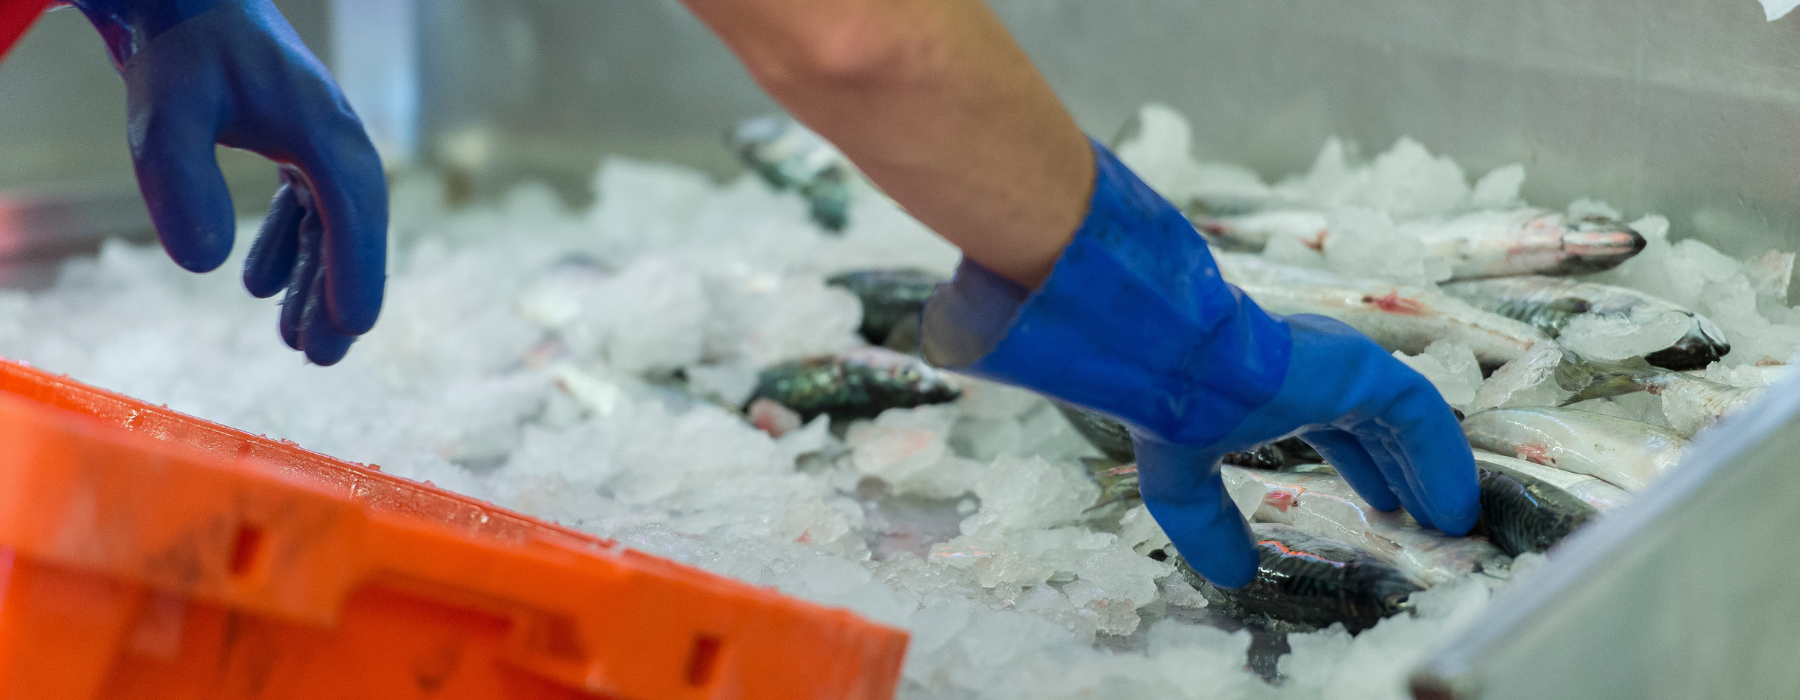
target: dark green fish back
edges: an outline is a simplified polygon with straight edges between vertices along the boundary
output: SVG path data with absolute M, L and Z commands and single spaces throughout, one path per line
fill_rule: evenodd
M 1526 552 L 1544 552 L 1583 525 L 1597 512 L 1594 507 L 1571 494 L 1543 481 L 1515 471 L 1484 464 L 1479 469 L 1481 523 L 1493 543 L 1508 555 L 1517 556 Z
M 1221 589 L 1206 582 L 1183 561 L 1178 564 L 1184 576 L 1224 612 L 1254 625 L 1287 631 L 1305 631 L 1341 623 L 1353 634 L 1373 626 L 1382 619 L 1408 610 L 1407 598 L 1422 589 L 1405 578 L 1397 568 L 1349 544 L 1312 536 L 1282 525 L 1258 525 L 1255 529 L 1260 558 L 1258 573 L 1250 584 L 1240 589 Z
M 925 303 L 943 278 L 931 273 L 914 269 L 853 270 L 827 279 L 828 284 L 841 287 L 856 295 L 862 303 L 863 319 L 859 331 L 871 344 L 882 345 L 897 325 L 916 317 L 922 312 Z
M 878 361 L 870 362 L 853 355 L 792 361 L 769 367 L 760 373 L 757 386 L 748 401 L 767 398 L 795 411 L 807 422 L 822 413 L 836 420 L 870 419 L 891 408 L 907 408 L 953 401 L 960 396 L 960 390 L 943 380 L 934 369 L 916 358 L 882 350 Z M 868 355 L 870 349 L 857 351 Z

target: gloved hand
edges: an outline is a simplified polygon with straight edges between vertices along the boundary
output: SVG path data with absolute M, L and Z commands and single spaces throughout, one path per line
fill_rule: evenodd
M 282 165 L 282 186 L 245 264 L 244 283 L 260 299 L 287 288 L 279 324 L 285 342 L 315 363 L 329 366 L 342 358 L 355 338 L 371 329 L 379 313 L 385 280 L 387 201 L 385 177 L 377 153 L 337 85 L 269 0 L 73 0 L 102 34 L 127 86 L 130 147 L 140 187 L 161 242 L 178 265 L 200 273 L 217 268 L 230 254 L 235 228 L 230 194 L 214 155 L 214 143 L 258 153 Z
M 1204 242 L 1181 213 L 1141 182 L 1104 147 L 1094 144 L 1098 173 L 1088 216 L 1040 289 L 1032 292 L 966 259 L 952 282 L 941 287 L 927 304 L 923 328 L 926 355 L 934 364 L 1034 390 L 1113 416 L 1132 428 L 1144 503 L 1189 564 L 1216 586 L 1240 587 L 1255 577 L 1258 557 L 1247 525 L 1225 492 L 1218 470 L 1221 456 L 1295 433 L 1315 447 L 1372 506 L 1388 511 L 1403 505 L 1423 524 L 1458 536 L 1470 530 L 1478 513 L 1476 472 L 1469 447 L 1451 410 L 1428 381 L 1350 327 L 1324 317 L 1268 315 L 1222 278 Z

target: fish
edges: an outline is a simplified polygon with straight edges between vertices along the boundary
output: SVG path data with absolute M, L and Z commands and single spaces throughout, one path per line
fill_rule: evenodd
M 840 233 L 847 227 L 854 184 L 860 176 L 847 158 L 826 140 L 792 119 L 780 116 L 768 116 L 740 122 L 727 135 L 727 144 L 743 163 L 777 190 L 798 192 L 807 203 L 811 219 L 828 232 Z
M 1207 241 L 1225 250 L 1244 252 L 1261 252 L 1271 239 L 1278 237 L 1294 238 L 1313 251 L 1323 252 L 1324 241 L 1329 235 L 1329 223 L 1325 213 L 1314 210 L 1279 210 L 1259 211 L 1228 216 L 1195 215 L 1189 219 Z
M 1135 451 L 1129 431 L 1123 424 L 1102 414 L 1059 401 L 1052 400 L 1054 404 L 1076 430 L 1110 460 L 1121 465 L 1135 461 Z M 1288 438 L 1259 446 L 1251 450 L 1226 454 L 1222 459 L 1222 463 L 1248 468 L 1273 470 L 1301 464 L 1314 463 L 1322 461 L 1315 449 L 1298 438 Z
M 1674 431 L 1648 424 L 1570 408 L 1501 408 L 1469 415 L 1461 424 L 1472 447 L 1571 472 L 1593 476 L 1634 494 L 1677 465 L 1688 441 Z
M 1222 253 L 1215 257 L 1226 281 L 1236 285 L 1266 311 L 1283 315 L 1307 313 L 1331 317 L 1359 330 L 1387 350 L 1417 355 L 1434 341 L 1447 340 L 1469 346 L 1484 371 L 1490 371 L 1525 354 L 1531 348 L 1550 339 L 1545 333 L 1523 322 L 1475 306 L 1432 289 L 1379 281 L 1351 279 L 1323 271 L 1271 263 L 1253 255 Z
M 1601 513 L 1607 513 L 1622 507 L 1632 499 L 1631 494 L 1605 481 L 1588 475 L 1571 472 L 1475 448 L 1472 453 L 1479 469 L 1493 468 L 1509 470 L 1546 483 L 1579 499 Z
M 1573 393 L 1562 405 L 1637 392 L 1646 392 L 1660 397 L 1664 414 L 1678 434 L 1687 439 L 1728 415 L 1738 412 L 1752 403 L 1764 393 L 1766 386 L 1740 387 L 1713 381 L 1704 376 L 1656 367 L 1641 359 L 1613 363 L 1586 359 L 1565 351 L 1563 360 L 1555 370 L 1556 380 L 1563 389 Z
M 1615 317 L 1634 313 L 1679 314 L 1689 318 L 1689 327 L 1685 334 L 1670 346 L 1646 355 L 1644 359 L 1651 365 L 1674 370 L 1700 369 L 1730 353 L 1730 345 L 1722 329 L 1705 316 L 1648 294 L 1624 287 L 1538 276 L 1445 283 L 1441 288 L 1445 293 L 1481 308 L 1531 325 L 1549 337 L 1556 338 L 1572 318 L 1584 314 Z
M 916 325 L 926 302 L 938 285 L 946 280 L 940 275 L 917 269 L 904 268 L 900 269 L 874 269 L 849 271 L 828 278 L 826 284 L 843 288 L 857 296 L 862 305 L 863 315 L 858 332 L 871 344 L 884 345 L 895 329 L 909 320 Z
M 860 347 L 836 356 L 819 357 L 781 363 L 759 372 L 757 385 L 745 405 L 755 404 L 758 399 L 768 399 L 799 414 L 803 422 L 809 422 L 818 415 L 829 415 L 834 421 L 876 417 L 885 410 L 951 402 L 960 397 L 961 391 L 951 380 L 918 358 L 878 347 Z
M 1100 494 L 1094 505 L 1084 510 L 1083 517 L 1091 521 L 1112 523 L 1116 524 L 1120 516 L 1141 502 L 1136 463 L 1121 464 L 1104 458 L 1083 458 L 1081 461 L 1089 476 L 1100 489 Z
M 1125 425 L 1104 415 L 1053 399 L 1053 403 L 1078 433 L 1110 460 L 1121 464 L 1134 462 L 1135 452 L 1130 432 Z
M 1602 512 L 1596 506 L 1550 479 L 1538 478 L 1545 472 L 1559 471 L 1499 455 L 1477 453 L 1477 460 L 1480 494 L 1481 514 L 1477 527 L 1500 549 L 1513 557 L 1524 553 L 1546 551 Z M 1564 483 L 1579 479 L 1605 484 L 1594 478 L 1563 472 L 1573 479 L 1554 479 Z M 1525 470 L 1521 466 L 1536 467 L 1536 474 Z
M 1447 219 L 1430 219 L 1402 222 L 1397 227 L 1400 232 L 1417 237 L 1430 255 L 1448 262 L 1453 280 L 1526 275 L 1576 275 L 1609 270 L 1642 251 L 1647 240 L 1623 222 L 1600 216 L 1571 217 L 1559 212 L 1524 208 L 1504 211 L 1478 211 Z M 1322 253 L 1330 233 L 1326 213 L 1309 210 L 1274 210 L 1224 217 L 1196 217 L 1193 222 L 1209 241 L 1228 251 L 1261 251 L 1273 236 L 1293 237 L 1309 248 Z
M 1216 608 L 1251 625 L 1279 631 L 1310 631 L 1341 623 L 1352 634 L 1366 630 L 1385 618 L 1410 611 L 1409 597 L 1422 589 L 1388 563 L 1350 544 L 1318 537 L 1284 525 L 1258 524 L 1251 526 L 1259 555 L 1258 571 L 1250 584 L 1236 590 L 1214 587 L 1177 556 L 1179 572 Z
M 1256 522 L 1286 525 L 1319 537 L 1350 543 L 1397 567 L 1404 577 L 1422 586 L 1438 585 L 1473 573 L 1498 572 L 1510 567 L 1511 557 L 1491 543 L 1479 537 L 1453 537 L 1423 528 L 1406 512 L 1382 512 L 1369 505 L 1335 471 L 1293 472 L 1263 472 L 1226 466 L 1220 474 L 1228 490 L 1234 494 L 1247 487 L 1261 489 L 1260 503 L 1246 517 Z

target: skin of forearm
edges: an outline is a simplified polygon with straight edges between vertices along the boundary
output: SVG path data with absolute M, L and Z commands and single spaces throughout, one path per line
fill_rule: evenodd
M 1079 127 L 1005 27 L 981 0 L 683 0 L 741 59 L 755 80 L 790 113 L 839 147 L 867 176 L 912 215 L 963 250 L 967 257 L 1031 289 L 1041 284 L 1086 214 L 1094 175 L 1093 153 Z

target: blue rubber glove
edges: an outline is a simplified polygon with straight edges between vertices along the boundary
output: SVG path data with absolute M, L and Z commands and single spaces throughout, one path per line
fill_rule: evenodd
M 1230 588 L 1250 583 L 1259 560 L 1248 526 L 1227 495 L 1218 471 L 1221 456 L 1293 434 L 1319 450 L 1372 506 L 1389 511 L 1404 505 L 1423 525 L 1461 536 L 1473 526 L 1479 509 L 1475 465 L 1455 415 L 1429 382 L 1352 328 L 1319 316 L 1278 317 L 1265 312 L 1222 278 L 1204 242 L 1181 213 L 1145 185 L 1105 148 L 1095 143 L 1098 176 L 1088 216 L 1040 289 L 1031 292 L 965 258 L 953 282 L 941 286 L 927 304 L 923 326 L 926 357 L 935 364 L 1030 389 L 1113 416 L 1132 428 L 1142 494 L 1147 507 L 1187 561 L 1212 583 Z
M 340 361 L 355 338 L 371 329 L 379 313 L 385 281 L 387 214 L 386 180 L 377 152 L 336 84 L 269 0 L 73 0 L 102 34 L 127 86 L 130 148 L 141 190 L 162 244 L 178 265 L 195 272 L 213 271 L 230 255 L 235 229 L 233 205 L 213 151 L 216 144 L 252 151 L 281 164 L 283 184 L 246 262 L 243 281 L 251 293 L 261 299 L 287 289 L 279 324 L 284 341 L 320 366 Z

